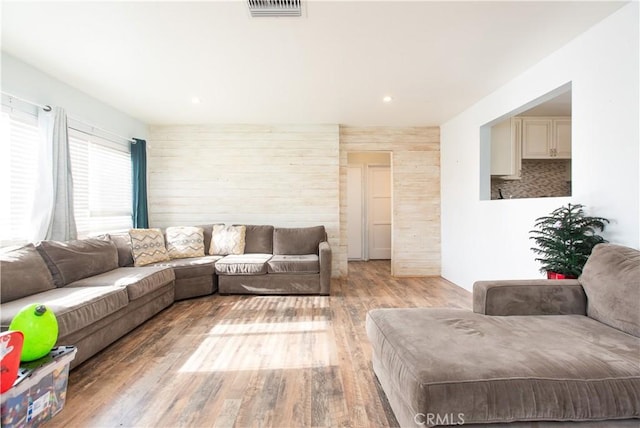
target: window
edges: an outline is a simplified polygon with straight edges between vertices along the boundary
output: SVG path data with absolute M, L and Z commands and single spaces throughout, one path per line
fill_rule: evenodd
M 132 192 L 130 151 L 129 146 L 120 145 L 99 137 L 86 134 L 77 130 L 69 129 L 69 136 L 70 152 L 74 185 L 74 212 L 79 237 L 111 231 L 128 229 L 132 227 Z
M 128 144 L 120 144 L 69 127 L 69 143 L 74 189 L 74 211 L 79 238 L 111 231 L 124 230 L 132 228 L 132 191 L 130 149 Z M 30 214 L 34 197 L 35 179 L 37 172 L 37 148 L 40 140 L 36 114 L 24 112 L 14 108 L 3 106 L 0 121 L 0 181 L 0 246 L 18 245 L 29 241 L 31 237 Z
M 36 152 L 39 137 L 36 116 L 4 108 L 1 114 L 0 173 L 1 185 L 0 194 L 0 246 L 16 245 L 27 241 L 30 235 L 29 226 L 29 214 L 31 210 L 34 185 L 33 178 L 36 173 L 36 158 L 32 154 Z

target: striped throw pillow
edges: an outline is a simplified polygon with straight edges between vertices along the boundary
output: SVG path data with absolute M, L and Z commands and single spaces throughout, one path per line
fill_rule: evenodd
M 205 255 L 204 250 L 204 233 L 203 228 L 197 227 L 168 227 L 166 230 L 166 245 L 170 259 L 174 259 L 196 257 L 201 257 Z
M 170 260 L 164 241 L 163 233 L 159 229 L 131 229 L 129 233 L 132 245 L 132 252 L 134 260 L 134 266 L 142 266 L 157 262 L 167 261 Z

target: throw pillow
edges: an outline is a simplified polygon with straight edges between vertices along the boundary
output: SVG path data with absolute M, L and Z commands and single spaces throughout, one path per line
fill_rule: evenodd
M 244 225 L 240 226 L 213 225 L 212 236 L 209 252 L 210 255 L 227 255 L 231 254 L 238 255 L 244 253 L 245 243 L 246 228 Z
M 197 227 L 168 227 L 166 230 L 166 245 L 170 259 L 174 259 L 196 257 L 201 257 L 205 255 L 204 250 L 204 233 L 203 228 Z
M 166 261 L 170 260 L 168 253 L 165 247 L 163 233 L 158 229 L 132 229 L 128 232 L 131 238 L 133 259 L 134 259 L 134 266 L 142 266 L 157 262 Z

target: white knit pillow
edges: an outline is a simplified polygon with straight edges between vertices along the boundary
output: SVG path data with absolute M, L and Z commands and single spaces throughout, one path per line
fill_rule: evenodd
M 231 254 L 238 255 L 244 253 L 245 243 L 246 228 L 244 225 L 240 226 L 234 226 L 214 225 L 212 231 L 212 237 L 209 252 L 210 255 L 226 255 Z

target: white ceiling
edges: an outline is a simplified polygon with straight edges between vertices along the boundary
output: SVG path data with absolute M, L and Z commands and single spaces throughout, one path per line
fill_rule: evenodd
M 525 2 L 339 1 L 305 1 L 304 18 L 251 18 L 244 1 L 189 2 L 2 2 L 2 50 L 148 124 L 225 123 L 337 123 L 355 125 L 438 125 L 475 103 L 622 6 L 625 2 Z M 391 94 L 393 101 L 385 105 L 382 96 Z M 203 100 L 199 105 L 190 103 L 193 95 Z
M 547 101 L 533 107 L 517 115 L 519 116 L 571 116 L 572 110 L 572 92 L 571 89 Z

